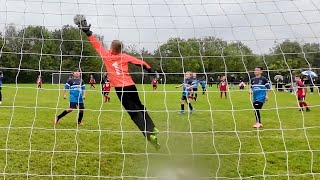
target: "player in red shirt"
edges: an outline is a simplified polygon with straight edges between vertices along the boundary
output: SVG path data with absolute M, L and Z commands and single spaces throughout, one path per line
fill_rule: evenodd
M 297 97 L 299 102 L 300 110 L 298 111 L 303 111 L 304 106 L 305 107 L 307 112 L 311 111 L 310 110 L 310 109 L 305 101 L 307 88 L 305 87 L 304 83 L 301 79 L 300 76 L 296 76 L 295 79 L 297 86 Z
M 220 89 L 220 95 L 221 99 L 224 93 L 226 100 L 227 98 L 227 86 L 228 82 L 227 81 L 226 76 L 223 76 L 220 81 L 219 87 Z
M 156 150 L 160 148 L 160 144 L 158 142 L 157 135 L 159 132 L 155 126 L 153 121 L 146 110 L 144 105 L 141 102 L 138 93 L 137 89 L 128 70 L 129 63 L 137 65 L 143 68 L 149 73 L 156 73 L 147 63 L 141 60 L 127 54 L 123 53 L 123 45 L 121 41 L 117 40 L 112 41 L 110 48 L 110 50 L 105 49 L 103 45 L 95 37 L 90 29 L 90 25 L 88 25 L 84 17 L 80 15 L 74 19 L 80 19 L 80 21 L 75 21 L 76 25 L 88 36 L 88 38 L 92 45 L 103 59 L 104 64 L 108 73 L 108 77 L 110 82 L 110 85 L 115 88 L 116 93 L 123 106 L 127 111 L 133 121 L 138 127 L 143 134 L 151 144 L 155 146 Z
M 152 82 L 154 92 L 155 91 L 157 90 L 158 81 L 157 78 L 154 78 Z
M 110 98 L 109 95 L 111 88 L 111 86 L 108 79 L 106 77 L 106 80 L 103 84 L 103 94 L 105 98 L 105 102 L 110 102 Z
M 90 86 L 90 90 L 92 87 L 95 88 L 94 84 L 96 83 L 95 79 L 93 75 L 90 75 L 90 80 L 89 82 Z
M 40 75 L 39 75 L 37 79 L 37 84 L 39 89 L 43 88 L 42 87 L 42 79 Z

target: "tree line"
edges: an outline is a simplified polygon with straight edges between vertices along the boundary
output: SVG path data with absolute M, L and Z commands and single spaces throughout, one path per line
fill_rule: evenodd
M 233 74 L 238 77 L 242 76 L 245 80 L 250 75 L 250 71 L 257 66 L 261 66 L 271 71 L 267 74 L 272 78 L 275 74 L 289 75 L 288 69 L 293 69 L 292 73 L 299 73 L 302 69 L 316 68 L 320 67 L 319 43 L 300 43 L 296 41 L 287 40 L 276 44 L 270 48 L 270 52 L 266 54 L 256 54 L 246 45 L 241 42 L 228 42 L 222 39 L 214 37 L 204 37 L 202 38 L 191 38 L 187 39 L 177 38 L 171 38 L 152 52 L 145 49 L 138 50 L 135 46 L 129 46 L 125 48 L 125 52 L 142 59 L 149 63 L 152 67 L 162 74 L 166 83 L 177 83 L 181 82 L 182 72 L 190 71 L 200 73 L 200 76 L 211 76 L 215 79 L 218 75 Z M 86 36 L 81 33 L 78 28 L 68 25 L 64 26 L 60 29 L 50 30 L 42 26 L 29 26 L 18 30 L 12 23 L 6 29 L 5 33 L 0 33 L 0 68 L 4 73 L 6 83 L 30 83 L 35 82 L 40 72 L 45 83 L 51 83 L 52 72 L 69 71 L 80 66 L 81 70 L 87 72 L 98 72 L 105 71 L 102 60 L 91 46 Z M 130 70 L 133 74 L 134 79 L 138 84 L 142 81 L 149 83 L 149 77 L 143 75 L 141 67 L 135 66 L 130 66 Z M 98 36 L 99 40 L 103 41 L 104 36 Z M 97 79 L 101 78 L 96 74 Z M 88 78 L 86 74 L 84 79 Z

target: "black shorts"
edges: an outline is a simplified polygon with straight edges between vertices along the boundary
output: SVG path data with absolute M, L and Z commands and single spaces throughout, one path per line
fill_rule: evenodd
M 0 85 L 0 90 L 1 92 L 2 88 Z
M 298 97 L 298 99 L 297 97 L 298 101 L 305 101 L 305 97 Z
M 70 102 L 70 108 L 73 109 L 77 109 L 77 108 L 81 109 L 85 109 L 84 104 L 84 103 Z
M 254 102 L 253 103 L 254 109 L 256 109 L 257 110 L 262 109 L 262 108 L 264 104 L 263 102 L 256 101 Z
M 157 88 L 157 85 L 153 85 L 153 88 Z
M 198 91 L 198 88 L 193 88 L 193 91 Z
M 181 100 L 183 100 L 187 101 L 188 100 L 187 96 L 183 96 L 182 95 Z
M 109 95 L 109 91 L 103 91 L 102 93 L 104 96 Z

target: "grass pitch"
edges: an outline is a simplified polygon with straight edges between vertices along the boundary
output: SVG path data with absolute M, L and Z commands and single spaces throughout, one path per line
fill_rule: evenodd
M 166 180 L 178 175 L 182 179 L 200 179 L 192 176 L 200 176 L 206 179 L 241 178 L 264 179 L 295 179 L 320 179 L 320 104 L 320 98 L 318 94 L 308 95 L 307 101 L 312 107 L 309 113 L 298 111 L 297 101 L 295 96 L 285 92 L 271 93 L 269 101 L 265 104 L 262 116 L 264 128 L 258 131 L 251 128 L 255 121 L 248 91 L 231 90 L 228 99 L 220 99 L 218 88 L 208 88 L 209 92 L 204 97 L 199 91 L 199 102 L 191 102 L 196 110 L 193 114 L 178 115 L 181 90 L 175 89 L 173 85 L 159 86 L 158 92 L 152 92 L 152 85 L 138 85 L 141 100 L 146 106 L 157 127 L 161 132 L 158 137 L 162 146 L 161 151 L 156 151 L 143 137 L 122 107 L 114 92 L 111 93 L 111 103 L 103 103 L 99 87 L 88 91 L 85 102 L 84 127 L 77 127 L 77 112 L 75 111 L 62 119 L 55 128 L 53 122 L 54 117 L 68 107 L 69 101 L 62 98 L 62 91 L 57 90 L 63 86 L 43 84 L 44 90 L 38 91 L 35 84 L 18 84 L 18 90 L 14 84 L 3 87 L 3 103 L 0 107 L 0 177 L 8 179 L 115 179 L 155 179 L 161 176 Z

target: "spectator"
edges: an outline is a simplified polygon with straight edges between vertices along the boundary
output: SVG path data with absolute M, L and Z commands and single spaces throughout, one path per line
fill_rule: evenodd
M 219 75 L 216 80 L 216 87 L 218 88 L 220 84 L 221 78 Z
M 212 78 L 210 75 L 209 80 L 209 87 L 212 87 L 214 82 L 213 76 Z
M 243 82 L 243 78 L 244 77 L 240 76 L 239 81 L 240 83 Z
M 316 81 L 314 77 L 310 77 L 309 79 L 309 83 L 310 93 L 313 94 L 314 90 L 314 88 Z
M 236 77 L 232 74 L 229 81 L 230 83 L 230 87 L 233 88 L 236 80 Z

